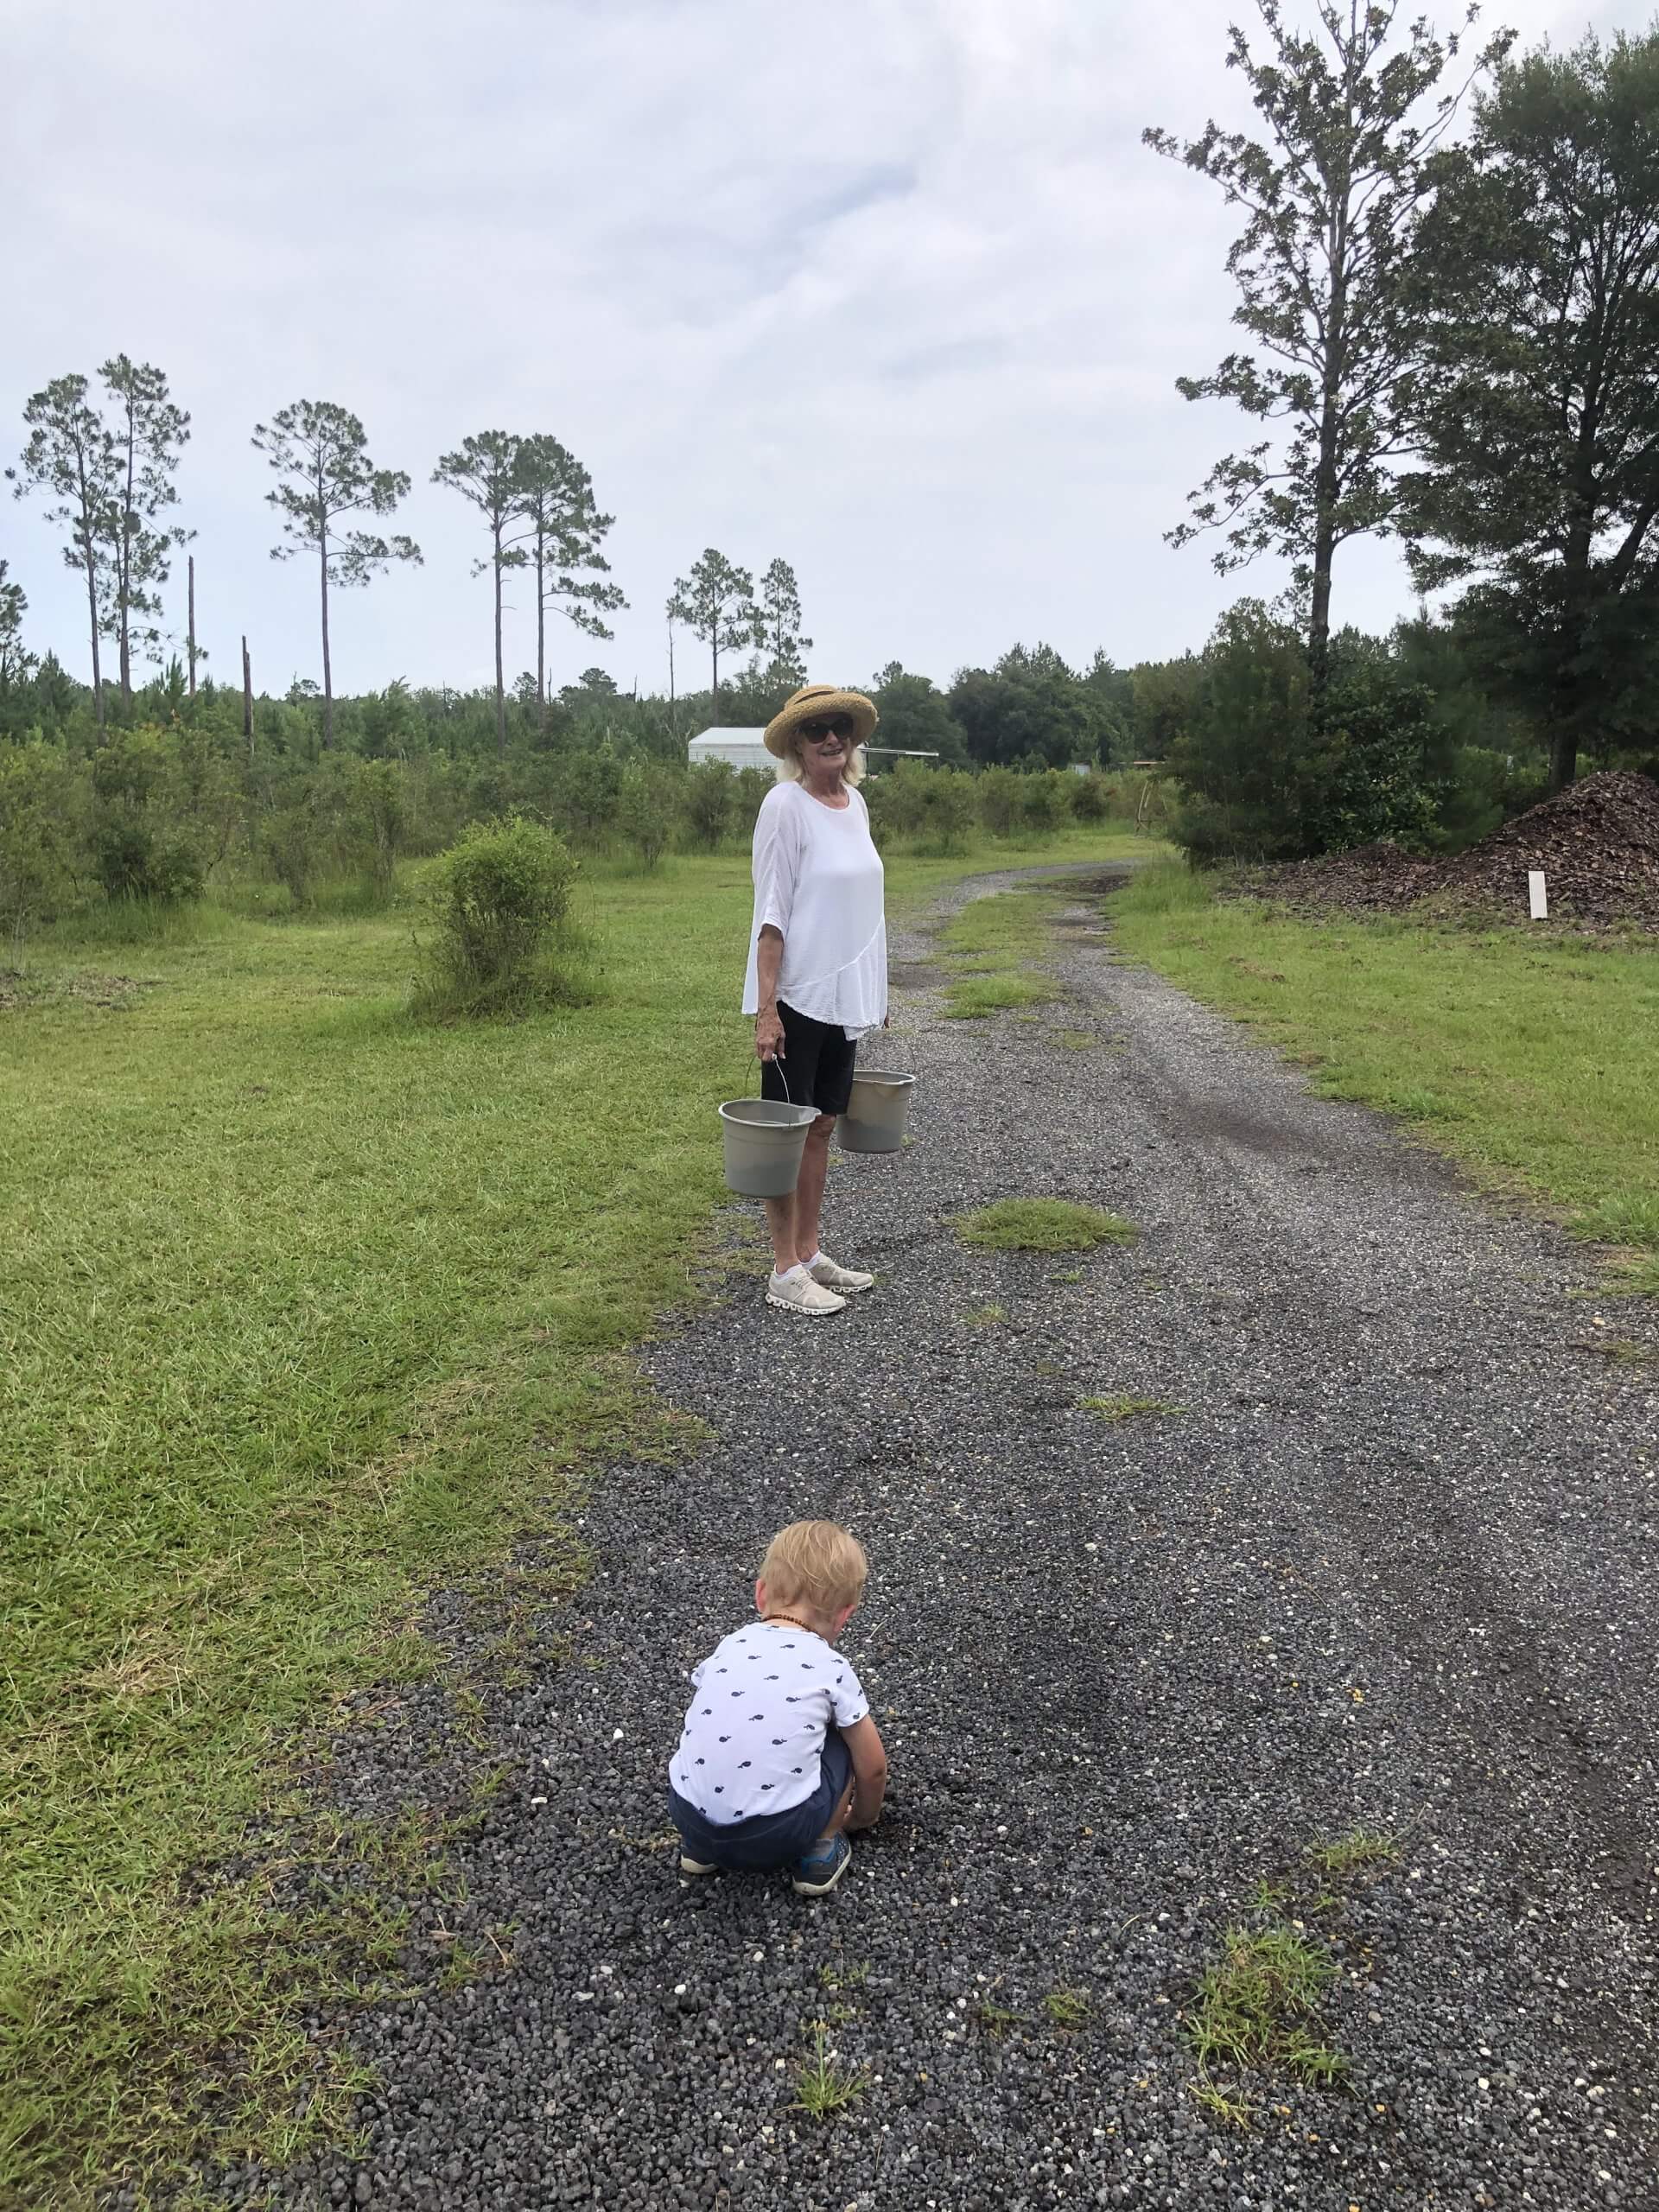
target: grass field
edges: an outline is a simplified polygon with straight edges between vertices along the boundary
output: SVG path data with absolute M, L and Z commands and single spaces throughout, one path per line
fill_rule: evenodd
M 1221 1010 L 1248 1021 L 1310 1069 L 1316 1090 L 1382 1107 L 1471 1169 L 1487 1186 L 1544 1201 L 1576 1232 L 1619 1248 L 1624 1256 L 1613 1281 L 1626 1289 L 1659 1295 L 1659 1084 L 1654 1077 L 1659 1023 L 1659 947 L 1632 943 L 1608 946 L 1510 928 L 1478 931 L 1388 919 L 1308 921 L 1253 901 L 1216 899 L 1203 878 L 1171 861 L 1148 868 L 1108 905 L 1120 949 Z
M 406 1017 L 414 908 L 282 922 L 221 909 L 68 928 L 32 947 L 28 977 L 0 994 L 0 1560 L 5 1605 L 0 1740 L 0 2203 L 77 2204 L 108 2174 L 160 2182 L 209 2136 L 222 2156 L 281 2152 L 338 2120 L 353 2084 L 348 2068 L 321 2077 L 295 2022 L 308 1995 L 358 1980 L 396 1955 L 395 1932 L 366 1909 L 299 1920 L 252 1877 L 201 1884 L 255 1816 L 289 1822 L 288 1853 L 378 1848 L 315 1820 L 287 1780 L 290 1758 L 355 1684 L 430 1670 L 435 1656 L 410 1626 L 419 1590 L 501 1554 L 515 1532 L 556 1522 L 573 1470 L 608 1451 L 675 1447 L 672 1421 L 642 1399 L 618 1352 L 688 1297 L 721 1182 L 714 1104 L 756 1080 L 736 997 L 750 894 L 746 856 L 670 861 L 653 876 L 595 872 L 582 896 L 602 996 L 593 1007 L 518 1023 L 423 1028 Z M 902 904 L 975 868 L 1146 850 L 1105 824 L 1042 847 L 889 864 L 890 895 Z

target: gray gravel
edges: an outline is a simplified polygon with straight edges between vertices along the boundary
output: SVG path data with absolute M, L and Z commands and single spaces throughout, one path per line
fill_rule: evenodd
M 473 1760 L 505 1758 L 507 1787 L 454 1857 L 465 1890 L 414 1900 L 410 1965 L 428 1969 L 442 1935 L 498 1929 L 512 1961 L 454 1992 L 319 2017 L 314 2030 L 379 2069 L 362 2156 L 217 2177 L 233 2204 L 819 2209 L 1161 2206 L 1277 2212 L 1437 2207 L 1654 2208 L 1656 1554 L 1659 1372 L 1584 1350 L 1614 1336 L 1652 1344 L 1644 1308 L 1599 1303 L 1590 1257 L 1532 1219 L 1504 1217 L 1363 1109 L 1313 1099 L 1295 1071 L 1151 976 L 1113 963 L 1092 889 L 1071 917 L 1057 969 L 1068 998 L 1033 1019 L 941 1020 L 919 941 L 900 941 L 890 1064 L 916 1067 L 915 1145 L 896 1161 L 844 1160 L 831 1174 L 832 1252 L 880 1271 L 877 1292 L 826 1325 L 769 1313 L 758 1274 L 643 1357 L 656 1388 L 712 1433 L 689 1465 L 617 1466 L 595 1485 L 583 1517 L 597 1568 L 573 1605 L 550 1612 L 532 1683 L 487 1693 Z M 682 1884 L 667 1844 L 662 1779 L 691 1663 L 737 1617 L 766 1535 L 806 1514 L 842 1518 L 868 1546 L 873 1582 L 847 1638 L 889 1739 L 891 1810 L 833 1898 L 812 1906 L 757 1877 Z M 1398 1866 L 1350 1882 L 1319 1921 L 1342 1961 L 1326 2033 L 1352 2059 L 1351 2094 L 1252 2080 L 1257 2129 L 1230 2133 L 1199 2111 L 1177 2016 L 1224 1927 L 1264 1878 L 1313 1899 L 1303 1851 L 1363 1821 L 1404 1836 Z M 1140 1243 L 1077 1258 L 964 1254 L 948 1224 L 961 1207 L 1022 1193 L 1104 1204 L 1141 1224 Z M 340 1740 L 331 1788 L 346 1806 L 389 1808 L 431 1788 L 455 1738 L 429 1689 Z M 850 2113 L 823 2125 L 792 2109 L 795 2069 L 825 2016 L 829 2045 L 866 2083 Z M 1107 1426 L 1077 1401 L 1116 1391 L 1172 1402 L 1180 1413 Z M 1087 1993 L 1087 2024 L 1063 2034 L 1042 2001 L 1058 1986 Z M 464 1656 L 469 1609 L 451 1599 L 433 1618 Z M 986 1999 L 1020 2017 L 999 2038 L 976 2016 Z

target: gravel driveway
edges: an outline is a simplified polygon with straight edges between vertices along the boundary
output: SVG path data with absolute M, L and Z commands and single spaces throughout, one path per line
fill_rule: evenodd
M 1589 1257 L 1535 1221 L 1504 1217 L 1365 1109 L 1310 1097 L 1296 1071 L 1152 976 L 1113 962 L 1098 882 L 1081 887 L 1055 963 L 1066 997 L 1030 1019 L 942 1020 L 920 938 L 900 942 L 890 1064 L 916 1067 L 915 1146 L 896 1161 L 845 1160 L 831 1173 L 832 1252 L 880 1270 L 879 1289 L 827 1325 L 767 1312 L 758 1275 L 643 1357 L 656 1388 L 711 1432 L 690 1463 L 612 1470 L 584 1510 L 597 1565 L 528 1688 L 489 1695 L 477 1727 L 511 1772 L 482 1829 L 457 1847 L 466 1897 L 418 1905 L 415 1932 L 512 1927 L 511 1964 L 452 1992 L 316 2023 L 382 2070 L 364 2157 L 292 2170 L 278 2201 L 541 2211 L 556 2206 L 1018 2212 L 1059 2204 L 1376 2212 L 1386 2208 L 1659 2206 L 1653 2128 L 1658 1367 L 1603 1356 L 1613 1338 L 1653 1343 L 1644 1308 L 1598 1304 Z M 891 1810 L 834 1897 L 813 1906 L 760 1878 L 680 1882 L 666 1839 L 662 1778 L 692 1663 L 740 1614 L 766 1537 L 802 1514 L 842 1518 L 868 1546 L 873 1580 L 846 1643 L 874 1698 L 893 1761 Z M 1263 1897 L 1329 1942 L 1340 1963 L 1322 2032 L 1351 2063 L 1350 2088 L 1320 2092 L 1277 2073 L 1246 2081 L 1248 2134 L 1201 2110 L 1178 2015 L 1229 1924 Z M 1135 1245 L 1063 1257 L 963 1252 L 950 1217 L 1007 1195 L 1055 1195 L 1109 1206 L 1140 1225 Z M 385 1726 L 341 1741 L 337 1784 L 347 1804 L 397 1802 L 435 1726 L 429 1691 Z M 861 2094 L 827 2122 L 792 2108 L 816 2023 Z M 1401 1838 L 1398 1860 L 1325 1882 L 1305 1854 L 1362 1824 Z M 1077 1402 L 1121 1393 L 1178 1408 L 1112 1422 Z M 269 2176 L 235 2172 L 219 2183 L 234 2202 L 264 2202 Z

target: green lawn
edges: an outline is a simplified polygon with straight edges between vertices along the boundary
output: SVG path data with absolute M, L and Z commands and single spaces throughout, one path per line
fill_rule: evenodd
M 1249 1021 L 1309 1067 L 1316 1090 L 1371 1103 L 1397 1116 L 1490 1185 L 1545 1201 L 1578 1232 L 1620 1247 L 1628 1255 L 1617 1281 L 1659 1294 L 1659 1084 L 1654 1077 L 1659 1023 L 1659 948 L 1648 942 L 1604 945 L 1513 928 L 1478 931 L 1390 919 L 1309 921 L 1251 900 L 1219 899 L 1182 864 L 1150 868 L 1107 907 L 1121 950 L 1221 1010 Z
M 74 2205 L 111 2171 L 161 2180 L 208 2130 L 223 2153 L 294 2148 L 293 2085 L 315 2083 L 311 2127 L 335 2126 L 350 2074 L 317 2082 L 295 2019 L 304 1998 L 396 1951 L 371 1911 L 301 1922 L 276 1911 L 256 1881 L 194 1882 L 259 1811 L 296 1824 L 286 1848 L 371 1853 L 381 1845 L 317 1825 L 284 1783 L 284 1758 L 353 1684 L 430 1669 L 435 1657 L 405 1627 L 419 1588 L 500 1554 L 514 1532 L 556 1522 L 571 1469 L 612 1449 L 674 1448 L 673 1422 L 642 1399 L 618 1352 L 685 1299 L 721 1183 L 715 1103 L 755 1083 L 747 1027 L 735 1013 L 750 894 L 746 856 L 670 861 L 652 877 L 598 869 L 582 893 L 604 995 L 595 1007 L 511 1024 L 423 1029 L 405 1016 L 414 909 L 314 922 L 251 919 L 215 906 L 162 927 L 70 928 L 31 950 L 29 988 L 0 998 L 0 1535 L 5 1634 L 0 1682 L 0 2201 Z M 890 861 L 896 906 L 976 868 L 1114 856 L 1135 842 L 1107 824 L 1033 850 L 999 847 L 962 860 Z

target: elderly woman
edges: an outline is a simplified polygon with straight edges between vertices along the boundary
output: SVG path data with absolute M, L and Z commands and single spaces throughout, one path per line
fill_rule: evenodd
M 760 808 L 752 843 L 754 899 L 744 1008 L 753 1018 L 764 1096 L 815 1107 L 796 1190 L 789 1197 L 765 1201 L 774 1252 L 767 1302 L 791 1313 L 822 1317 L 842 1310 L 849 1295 L 869 1288 L 873 1276 L 836 1264 L 822 1251 L 820 1221 L 831 1131 L 849 1098 L 858 1039 L 887 1020 L 887 980 L 883 868 L 870 834 L 867 806 L 856 786 L 863 772 L 859 750 L 874 731 L 878 715 L 871 700 L 855 692 L 816 684 L 797 691 L 765 731 L 765 744 L 779 760 L 778 782 Z

